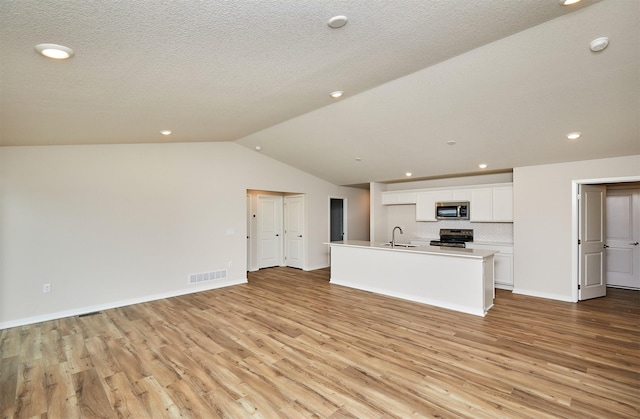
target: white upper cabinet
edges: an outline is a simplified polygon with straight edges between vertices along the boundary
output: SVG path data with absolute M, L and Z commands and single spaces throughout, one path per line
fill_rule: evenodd
M 499 186 L 501 187 L 480 188 L 471 190 L 470 222 L 513 222 L 513 186 Z
M 471 201 L 471 190 L 469 189 L 456 189 L 452 191 L 452 201 L 459 202 L 467 202 Z
M 508 186 L 506 187 L 497 187 L 493 188 L 493 222 L 513 222 L 513 186 Z
M 417 193 L 416 212 L 416 221 L 437 221 L 435 217 L 435 203 L 440 201 L 437 201 L 437 192 L 431 191 L 422 191 Z
M 482 188 L 480 189 L 475 189 L 471 191 L 470 212 L 470 222 L 489 222 L 493 221 L 493 188 Z
M 436 202 L 446 202 L 453 201 L 453 191 L 451 190 L 438 190 L 440 191 L 436 191 Z
M 473 186 L 462 188 L 409 190 L 391 191 L 382 192 L 382 205 L 416 204 L 416 221 L 437 221 L 435 214 L 435 202 L 470 202 L 470 222 L 513 222 L 513 186 L 509 183 L 497 184 Z
M 381 197 L 382 201 L 382 205 L 389 205 L 412 204 L 416 204 L 416 191 L 388 191 L 386 192 L 382 192 Z

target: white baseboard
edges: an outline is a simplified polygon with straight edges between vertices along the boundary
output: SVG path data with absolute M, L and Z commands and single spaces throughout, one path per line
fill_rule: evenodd
M 122 300 L 114 302 L 84 307 L 37 316 L 18 319 L 4 322 L 0 322 L 0 330 L 53 320 L 121 307 L 174 297 L 236 285 L 247 283 L 247 277 L 243 279 L 217 281 L 207 286 L 202 286 L 195 289 L 185 289 L 178 291 L 152 295 L 126 300 Z
M 570 296 L 557 294 L 547 293 L 522 289 L 514 287 L 512 291 L 514 294 L 518 294 L 536 297 L 548 299 L 575 303 L 576 301 Z
M 304 270 L 306 271 L 310 271 L 327 268 L 331 266 L 327 264 L 328 265 L 324 265 L 312 266 L 311 267 L 307 266 Z

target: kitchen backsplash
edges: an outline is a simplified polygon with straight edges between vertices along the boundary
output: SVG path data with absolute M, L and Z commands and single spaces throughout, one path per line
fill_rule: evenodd
M 473 229 L 474 233 L 474 241 L 479 242 L 498 242 L 513 243 L 513 223 L 472 223 L 468 221 L 454 220 L 434 222 L 417 222 L 416 231 L 417 238 L 431 239 L 439 237 L 439 232 L 441 228 L 456 229 Z

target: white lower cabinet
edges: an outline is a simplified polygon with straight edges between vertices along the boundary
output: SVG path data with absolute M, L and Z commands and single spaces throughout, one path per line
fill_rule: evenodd
M 474 249 L 494 250 L 500 252 L 494 255 L 494 271 L 495 287 L 502 289 L 512 290 L 514 285 L 513 276 L 513 245 L 501 245 L 468 243 L 466 247 Z

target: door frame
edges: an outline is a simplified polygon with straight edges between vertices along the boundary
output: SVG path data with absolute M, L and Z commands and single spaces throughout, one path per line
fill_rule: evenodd
M 578 201 L 579 189 L 581 184 L 601 184 L 635 182 L 640 181 L 640 176 L 631 176 L 627 177 L 602 178 L 586 179 L 577 179 L 572 181 L 572 268 L 572 298 L 573 302 L 578 302 L 579 269 L 579 250 L 578 243 L 580 226 L 579 215 L 580 206 Z
M 252 196 L 247 193 L 246 196 L 246 216 L 247 218 L 246 223 L 247 227 L 246 236 L 246 264 L 247 262 L 246 270 L 247 272 L 251 271 L 253 267 L 252 265 L 253 261 L 252 256 L 253 230 L 253 217 L 253 213 Z

